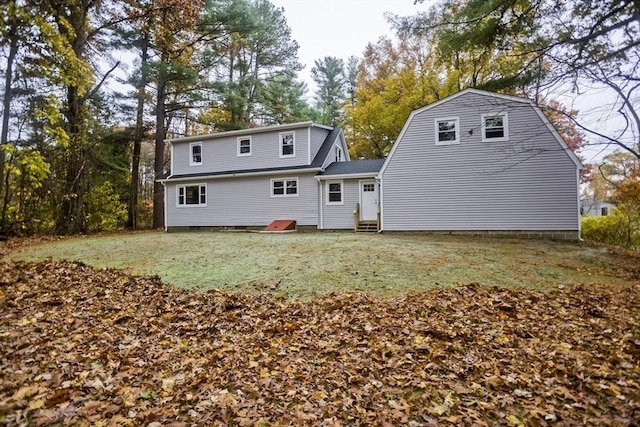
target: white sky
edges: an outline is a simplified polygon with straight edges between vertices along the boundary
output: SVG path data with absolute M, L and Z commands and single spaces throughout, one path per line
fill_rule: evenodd
M 300 61 L 305 67 L 299 74 L 300 78 L 308 84 L 311 98 L 313 94 L 313 87 L 310 72 L 315 60 L 328 56 L 333 56 L 346 60 L 351 55 L 362 56 L 367 43 L 375 43 L 382 35 L 390 35 L 392 31 L 384 16 L 386 12 L 402 16 L 413 15 L 428 8 L 429 0 L 422 4 L 414 5 L 414 0 L 270 0 L 275 6 L 284 8 L 287 21 L 292 31 L 292 38 L 298 42 L 299 46 L 298 56 Z

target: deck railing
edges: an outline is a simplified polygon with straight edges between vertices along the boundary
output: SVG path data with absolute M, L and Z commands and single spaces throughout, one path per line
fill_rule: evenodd
M 359 203 L 356 203 L 355 208 L 353 212 L 354 218 L 354 232 L 356 232 L 358 231 L 360 212 L 360 207 Z

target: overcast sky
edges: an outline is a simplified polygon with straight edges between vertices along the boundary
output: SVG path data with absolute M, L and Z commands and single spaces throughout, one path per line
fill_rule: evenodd
M 391 29 L 385 18 L 385 12 L 402 16 L 413 15 L 420 11 L 426 10 L 431 1 L 427 1 L 423 4 L 414 5 L 414 0 L 270 0 L 275 6 L 284 8 L 287 21 L 292 31 L 292 38 L 299 43 L 299 60 L 306 67 L 300 74 L 300 78 L 309 84 L 310 91 L 312 91 L 310 71 L 315 60 L 328 56 L 334 56 L 346 60 L 350 55 L 361 56 L 367 44 L 376 42 L 381 36 L 391 34 Z

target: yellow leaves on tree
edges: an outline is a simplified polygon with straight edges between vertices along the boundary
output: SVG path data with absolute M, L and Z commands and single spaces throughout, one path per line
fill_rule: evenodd
M 358 78 L 355 105 L 346 107 L 347 117 L 347 133 L 351 135 L 351 154 L 353 158 L 380 158 L 388 154 L 411 111 L 433 102 L 449 94 L 442 90 L 442 85 L 431 59 L 430 52 L 425 50 L 426 43 L 419 38 L 405 38 L 396 43 L 384 37 L 375 45 L 368 45 L 366 49 Z

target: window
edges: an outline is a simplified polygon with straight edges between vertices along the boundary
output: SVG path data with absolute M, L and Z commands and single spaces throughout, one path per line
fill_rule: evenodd
M 331 205 L 331 204 L 342 205 L 343 203 L 343 196 L 342 192 L 343 186 L 343 181 L 327 181 L 327 193 L 326 204 Z
M 482 141 L 504 141 L 508 140 L 507 113 L 501 113 L 499 114 L 482 114 Z
M 206 184 L 196 184 L 198 185 L 178 186 L 177 189 L 177 205 L 180 206 L 193 205 L 202 206 L 206 206 Z
M 342 162 L 343 160 L 343 151 L 341 147 L 336 146 L 335 149 L 335 161 L 338 162 Z
M 289 197 L 298 195 L 298 178 L 292 178 L 288 179 L 275 179 L 271 180 L 271 193 L 272 197 Z
M 294 132 L 287 132 L 279 134 L 280 138 L 280 157 L 295 157 L 295 136 Z
M 436 145 L 440 145 L 459 144 L 459 120 L 456 116 L 456 118 L 452 118 L 436 119 L 435 122 L 436 141 Z
M 609 212 L 609 208 L 607 207 L 602 207 L 601 210 L 601 216 L 608 216 Z
M 375 184 L 371 183 L 369 184 L 363 184 L 363 191 L 366 192 L 374 192 L 375 190 Z
M 251 139 L 250 135 L 246 137 L 239 137 L 237 140 L 237 156 L 251 156 L 252 152 Z
M 191 143 L 190 146 L 190 165 L 192 166 L 197 165 L 201 165 L 202 163 L 202 143 Z

